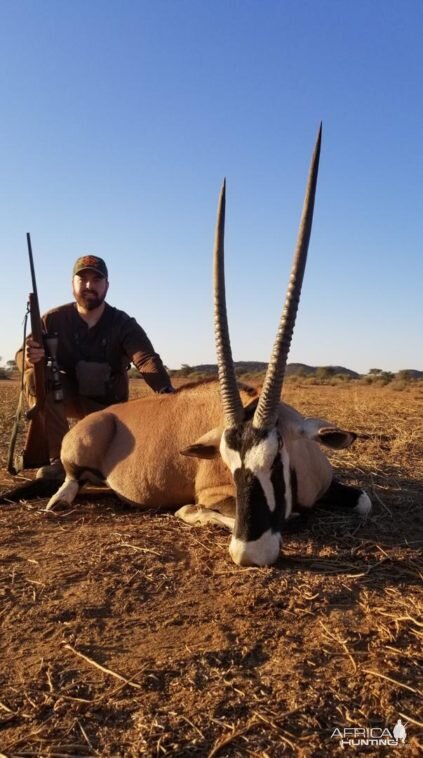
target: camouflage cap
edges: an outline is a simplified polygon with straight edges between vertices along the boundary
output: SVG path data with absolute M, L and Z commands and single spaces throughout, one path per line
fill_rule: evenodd
M 76 261 L 73 268 L 73 276 L 77 275 L 82 271 L 88 269 L 94 271 L 104 278 L 108 279 L 108 272 L 107 267 L 103 259 L 93 255 L 84 255 L 86 256 L 79 257 Z

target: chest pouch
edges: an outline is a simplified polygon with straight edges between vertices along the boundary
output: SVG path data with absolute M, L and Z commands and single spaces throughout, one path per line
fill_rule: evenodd
M 80 360 L 76 365 L 76 375 L 79 392 L 81 396 L 96 398 L 105 398 L 110 390 L 111 367 L 108 363 Z

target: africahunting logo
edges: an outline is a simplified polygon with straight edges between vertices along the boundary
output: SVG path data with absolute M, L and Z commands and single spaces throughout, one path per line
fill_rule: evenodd
M 406 736 L 406 727 L 399 718 L 393 729 L 385 728 L 368 727 L 364 728 L 360 727 L 351 727 L 340 729 L 338 728 L 334 729 L 331 735 L 331 739 L 338 739 L 341 747 L 350 746 L 350 747 L 373 746 L 398 746 L 405 744 Z

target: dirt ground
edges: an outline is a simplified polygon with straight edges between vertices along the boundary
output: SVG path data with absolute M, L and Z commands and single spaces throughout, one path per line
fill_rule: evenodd
M 364 485 L 373 499 L 374 512 L 365 523 L 335 511 L 316 510 L 304 532 L 286 535 L 280 560 L 273 568 L 240 569 L 231 562 L 228 552 L 229 534 L 217 527 L 190 528 L 167 513 L 133 511 L 111 495 L 81 494 L 73 511 L 47 516 L 43 499 L 0 506 L 0 753 L 4 756 L 174 756 L 239 757 L 320 756 L 348 754 L 419 756 L 423 749 L 422 679 L 423 391 L 421 382 L 401 391 L 352 383 L 340 387 L 287 385 L 284 398 L 304 413 L 323 416 L 365 435 L 350 450 L 332 454 L 333 464 L 343 472 L 343 480 Z M 406 743 L 399 747 L 341 747 L 334 729 L 375 728 L 392 730 L 400 718 L 407 729 Z M 4 491 L 14 483 L 5 471 L 7 447 L 19 384 L 5 380 L 0 383 L 0 488 Z M 140 394 L 143 383 L 133 380 L 132 395 Z

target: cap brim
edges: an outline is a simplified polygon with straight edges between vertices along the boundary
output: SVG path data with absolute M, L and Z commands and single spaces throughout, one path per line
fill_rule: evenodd
M 97 268 L 89 266 L 85 266 L 81 268 L 75 271 L 74 270 L 74 275 L 78 275 L 79 274 L 83 271 L 89 270 L 93 271 L 98 274 L 104 278 L 106 278 L 107 275 L 102 271 Z

